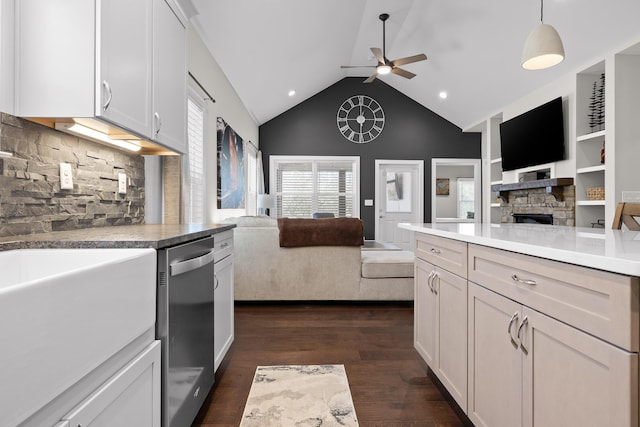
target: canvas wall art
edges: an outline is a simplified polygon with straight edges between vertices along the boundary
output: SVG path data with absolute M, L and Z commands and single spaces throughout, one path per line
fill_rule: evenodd
M 436 178 L 436 195 L 449 195 L 450 182 L 449 178 Z
M 221 117 L 217 117 L 217 209 L 245 209 L 244 156 L 244 145 L 243 140 Z

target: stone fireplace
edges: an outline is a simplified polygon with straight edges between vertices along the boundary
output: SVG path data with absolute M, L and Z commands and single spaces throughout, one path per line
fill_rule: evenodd
M 542 223 L 571 226 L 575 226 L 575 187 L 572 179 L 558 179 L 554 180 L 542 180 L 525 183 L 513 184 L 491 187 L 497 194 L 497 199 L 501 204 L 501 222 L 505 223 L 524 222 Z

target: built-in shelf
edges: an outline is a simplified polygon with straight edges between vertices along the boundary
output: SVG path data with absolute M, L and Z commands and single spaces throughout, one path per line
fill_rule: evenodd
M 582 135 L 581 135 L 576 138 L 578 142 L 586 141 L 591 140 L 597 139 L 605 136 L 605 130 L 600 130 L 602 131 L 598 131 Z
M 605 200 L 579 200 L 575 202 L 577 206 L 604 206 L 605 204 Z
M 501 203 L 492 203 L 489 205 L 493 208 L 499 208 L 501 207 Z
M 502 162 L 502 158 L 500 157 L 501 158 L 497 158 L 491 159 L 490 163 L 493 164 L 500 163 Z
M 496 181 L 492 181 L 491 184 L 493 186 L 498 185 L 500 185 L 504 182 L 502 180 L 498 180 Z
M 580 168 L 576 169 L 576 173 L 579 174 L 591 173 L 596 172 L 605 171 L 605 166 L 606 165 L 602 164 L 600 165 L 592 166 Z
M 574 184 L 573 178 L 555 178 L 549 179 L 537 180 L 507 184 L 493 185 L 491 187 L 491 191 L 496 193 L 496 196 L 506 200 L 508 191 L 538 188 L 545 188 L 547 193 L 553 195 L 558 200 L 562 200 L 563 188 L 561 187 L 570 186 Z

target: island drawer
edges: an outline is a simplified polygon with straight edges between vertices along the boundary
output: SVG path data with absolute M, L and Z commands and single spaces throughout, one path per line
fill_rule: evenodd
M 639 348 L 639 278 L 626 276 L 493 248 L 469 244 L 468 253 L 469 257 L 468 276 L 469 280 L 509 298 L 627 350 L 637 352 Z
M 459 241 L 426 234 L 416 233 L 416 245 L 415 256 L 455 274 L 462 277 L 467 277 L 467 243 Z

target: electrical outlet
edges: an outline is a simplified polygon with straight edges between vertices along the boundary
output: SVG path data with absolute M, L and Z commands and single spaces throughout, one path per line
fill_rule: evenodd
M 127 190 L 127 178 L 125 173 L 119 173 L 118 176 L 118 190 L 119 194 L 126 194 Z
M 61 189 L 73 189 L 73 185 L 72 170 L 71 164 L 65 163 L 60 163 L 60 175 Z

